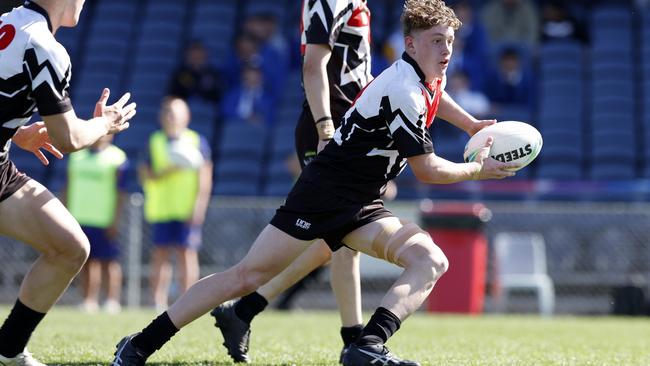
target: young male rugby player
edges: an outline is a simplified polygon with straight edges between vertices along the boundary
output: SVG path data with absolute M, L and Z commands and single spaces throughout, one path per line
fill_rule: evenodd
M 205 277 L 188 290 L 180 299 L 139 333 L 125 337 L 118 344 L 113 365 L 143 365 L 148 356 L 161 347 L 181 328 L 224 301 L 250 293 L 282 271 L 315 240 L 321 238 L 334 250 L 343 245 L 399 265 L 405 270 L 387 293 L 354 344 L 350 346 L 343 359 L 344 366 L 399 365 L 411 366 L 419 363 L 401 359 L 389 352 L 384 343 L 399 329 L 402 322 L 421 305 L 448 267 L 447 259 L 428 234 L 413 223 L 404 224 L 383 206 L 380 195 L 383 186 L 398 175 L 408 162 L 418 179 L 425 183 L 442 184 L 474 179 L 505 178 L 515 174 L 509 170 L 517 165 L 499 162 L 488 157 L 493 138 L 487 138 L 485 146 L 471 163 L 453 163 L 435 155 L 428 128 L 437 112 L 440 117 L 450 120 L 470 133 L 485 123 L 478 123 L 457 106 L 443 91 L 443 81 L 452 50 L 454 33 L 461 25 L 452 10 L 441 0 L 406 0 L 403 15 L 406 53 L 365 88 L 345 117 L 334 138 L 303 171 L 287 198 L 241 262 L 226 271 Z
M 90 146 L 105 135 L 119 132 L 129 127 L 128 121 L 135 115 L 135 102 L 125 106 L 129 98 L 128 93 L 112 106 L 105 106 L 110 93 L 105 88 L 95 109 L 95 117 L 87 121 L 77 117 L 69 99 L 69 85 L 71 73 L 70 59 L 65 49 L 53 36 L 59 27 L 74 27 L 77 23 L 85 0 L 38 0 L 29 2 L 0 16 L 0 133 L 0 234 L 19 240 L 36 249 L 41 254 L 23 280 L 16 303 L 0 329 L 0 365 L 43 365 L 32 357 L 25 347 L 33 331 L 82 267 L 89 253 L 89 243 L 78 223 L 59 200 L 43 186 L 17 170 L 8 156 L 11 141 L 24 150 L 33 152 L 46 166 L 48 161 L 41 148 L 59 158 L 63 157 L 60 151 L 71 152 Z M 36 107 L 44 121 L 27 125 L 34 112 Z

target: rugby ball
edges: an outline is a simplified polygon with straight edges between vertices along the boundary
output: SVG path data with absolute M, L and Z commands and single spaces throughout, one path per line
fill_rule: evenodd
M 484 146 L 489 136 L 492 136 L 494 140 L 490 150 L 490 156 L 496 160 L 508 163 L 515 163 L 520 165 L 520 169 L 531 163 L 537 156 L 541 150 L 543 143 L 542 136 L 536 128 L 526 123 L 517 121 L 503 121 L 482 129 L 471 137 L 465 146 L 463 158 L 465 162 L 474 161 L 475 157 Z
M 184 139 L 170 140 L 168 152 L 169 161 L 173 165 L 183 169 L 197 169 L 203 164 L 204 160 L 200 150 Z

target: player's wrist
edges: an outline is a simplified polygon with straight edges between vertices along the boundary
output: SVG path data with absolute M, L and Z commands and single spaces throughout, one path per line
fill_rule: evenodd
M 318 119 L 315 123 L 318 134 L 320 140 L 325 141 L 331 140 L 333 138 L 335 129 L 332 116 L 325 116 Z

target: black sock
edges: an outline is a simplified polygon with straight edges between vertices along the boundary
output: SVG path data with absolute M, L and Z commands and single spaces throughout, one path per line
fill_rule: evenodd
M 384 343 L 400 328 L 401 320 L 394 314 L 388 310 L 382 307 L 379 307 L 372 316 L 363 330 L 356 344 L 360 346 L 379 344 Z
M 146 327 L 142 331 L 142 332 L 133 338 L 132 342 L 134 346 L 149 355 L 162 347 L 171 337 L 177 333 L 179 329 L 174 325 L 166 312 L 164 312 L 155 319 Z
M 351 344 L 356 342 L 360 336 L 363 329 L 363 325 L 359 324 L 361 325 L 357 325 L 350 327 L 341 327 L 340 333 L 345 347 L 347 347 Z
M 18 299 L 9 315 L 0 329 L 0 355 L 10 358 L 14 357 L 23 351 L 33 331 L 46 314 L 31 309 L 26 306 Z
M 238 317 L 243 321 L 249 324 L 251 323 L 253 318 L 258 314 L 263 311 L 268 304 L 268 301 L 261 295 L 257 291 L 243 297 L 236 303 L 235 308 L 235 312 Z

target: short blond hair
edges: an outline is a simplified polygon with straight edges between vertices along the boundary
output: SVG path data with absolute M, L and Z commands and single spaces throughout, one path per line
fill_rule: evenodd
M 445 25 L 452 27 L 454 30 L 458 30 L 462 24 L 452 9 L 446 5 L 443 0 L 406 0 L 402 11 L 401 19 L 404 35 L 410 35 L 412 31 L 417 30 L 429 29 L 434 26 Z

